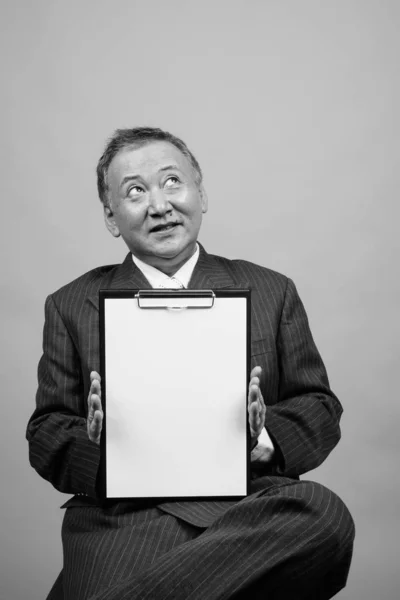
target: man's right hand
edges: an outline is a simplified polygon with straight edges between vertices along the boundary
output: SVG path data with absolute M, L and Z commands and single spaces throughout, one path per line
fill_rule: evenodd
M 103 419 L 103 414 L 101 402 L 101 377 L 97 372 L 93 371 L 90 373 L 91 385 L 88 397 L 88 409 L 87 428 L 89 439 L 93 442 L 99 445 L 101 435 Z

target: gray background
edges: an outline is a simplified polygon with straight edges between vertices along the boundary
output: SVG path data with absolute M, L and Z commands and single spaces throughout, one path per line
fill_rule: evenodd
M 1 427 L 1 600 L 43 600 L 61 566 L 60 505 L 65 499 L 29 467 L 24 427 L 34 407 L 37 362 L 40 357 L 44 296 L 93 267 L 122 260 L 127 250 L 106 232 L 96 191 L 94 169 L 106 137 L 117 127 L 147 124 L 166 128 L 183 137 L 196 154 L 204 170 L 210 205 L 200 238 L 209 252 L 248 259 L 293 277 L 308 312 L 313 333 L 328 368 L 332 386 L 344 404 L 343 439 L 328 461 L 309 477 L 327 484 L 343 498 L 355 516 L 357 532 L 354 560 L 347 589 L 337 596 L 342 600 L 396 600 L 398 596 L 398 427 L 399 287 L 398 278 L 399 97 L 400 3 L 396 1 L 277 1 L 94 1 L 26 1 L 1 2 L 3 82 L 2 135 L 2 262 L 1 293 L 3 328 L 1 361 L 3 400 Z

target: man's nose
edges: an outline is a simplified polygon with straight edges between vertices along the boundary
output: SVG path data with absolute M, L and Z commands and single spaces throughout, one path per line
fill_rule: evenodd
M 163 215 L 172 210 L 172 207 L 168 199 L 163 190 L 158 189 L 154 189 L 150 191 L 149 202 L 149 206 L 148 211 L 151 216 L 159 215 Z

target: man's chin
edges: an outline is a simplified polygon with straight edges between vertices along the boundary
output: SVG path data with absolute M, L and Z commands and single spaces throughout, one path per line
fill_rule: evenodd
M 162 263 L 166 264 L 171 263 L 184 262 L 190 258 L 194 253 L 196 246 L 196 241 L 191 242 L 188 244 L 183 244 L 176 240 L 169 240 L 162 243 L 156 244 L 150 248 L 149 248 L 144 251 L 138 252 L 135 248 L 131 248 L 131 252 L 140 259 L 149 264 L 156 266 L 156 263 Z

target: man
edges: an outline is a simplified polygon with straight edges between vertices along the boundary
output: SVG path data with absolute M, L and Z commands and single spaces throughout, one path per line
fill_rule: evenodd
M 130 250 L 123 264 L 101 267 L 88 273 L 49 296 L 46 302 L 43 352 L 38 371 L 37 406 L 27 427 L 31 465 L 60 491 L 76 495 L 67 502 L 63 526 L 64 569 L 48 598 L 62 597 L 69 600 L 183 599 L 270 598 L 330 598 L 345 585 L 351 558 L 354 533 L 353 521 L 342 501 L 328 489 L 316 483 L 298 480 L 300 475 L 320 465 L 339 440 L 340 403 L 330 389 L 325 369 L 311 336 L 305 312 L 292 281 L 274 271 L 243 261 L 233 261 L 207 254 L 197 241 L 203 213 L 208 209 L 199 163 L 181 140 L 162 130 L 149 128 L 117 130 L 107 146 L 97 168 L 99 196 L 103 204 L 106 226 L 114 237 L 121 236 Z M 247 408 L 252 441 L 251 463 L 252 471 L 251 494 L 242 501 L 198 502 L 116 502 L 110 506 L 102 505 L 97 495 L 102 420 L 99 338 L 98 290 L 106 288 L 119 289 L 154 287 L 224 288 L 247 287 L 252 289 L 251 365 Z M 191 426 L 190 415 L 182 415 L 182 425 Z

